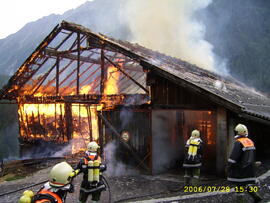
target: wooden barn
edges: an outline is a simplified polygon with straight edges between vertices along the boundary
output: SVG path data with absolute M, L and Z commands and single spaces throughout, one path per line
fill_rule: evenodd
M 60 146 L 70 144 L 70 152 L 74 153 L 85 149 L 86 144 L 91 140 L 97 140 L 103 149 L 110 141 L 115 140 L 118 145 L 118 156 L 125 162 L 149 171 L 154 174 L 163 172 L 175 167 L 181 167 L 185 142 L 194 128 L 199 129 L 204 143 L 203 169 L 220 175 L 224 174 L 228 155 L 231 149 L 234 135 L 233 130 L 236 123 L 244 123 L 248 127 L 250 136 L 255 142 L 259 158 L 269 154 L 267 144 L 270 140 L 270 99 L 265 96 L 229 77 L 223 77 L 217 74 L 200 68 L 179 59 L 162 54 L 132 43 L 116 40 L 93 32 L 86 27 L 64 21 L 58 25 L 51 32 L 25 61 L 0 92 L 0 100 L 14 100 L 18 105 L 19 128 L 22 154 L 35 148 L 41 149 L 51 146 L 56 149 Z

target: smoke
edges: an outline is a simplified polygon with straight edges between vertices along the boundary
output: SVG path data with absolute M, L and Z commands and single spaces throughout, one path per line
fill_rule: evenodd
M 56 152 L 51 156 L 53 157 L 61 157 L 65 156 L 70 155 L 72 147 L 73 141 L 74 140 L 71 140 L 68 145 L 64 147 L 60 150 Z
M 106 159 L 107 169 L 106 174 L 111 177 L 120 176 L 134 175 L 138 175 L 139 173 L 133 169 L 130 168 L 126 165 L 117 159 L 117 151 L 116 151 L 118 147 L 116 141 L 115 141 L 108 143 L 104 149 L 105 159 Z
M 123 11 L 122 18 L 126 20 L 133 36 L 133 41 L 138 43 L 148 48 L 159 51 L 166 54 L 180 58 L 203 68 L 214 71 L 217 66 L 224 66 L 224 62 L 217 62 L 218 59 L 213 52 L 213 46 L 204 39 L 206 28 L 196 17 L 197 13 L 203 11 L 206 7 L 212 3 L 212 0 L 146 0 L 137 0 L 135 1 L 127 1 L 126 7 Z
M 166 171 L 171 168 L 175 167 L 179 167 L 180 163 L 181 156 L 183 156 L 183 139 L 178 135 L 174 141 L 171 140 L 172 135 L 172 131 L 175 127 L 176 112 L 168 111 L 164 110 L 160 111 L 152 111 L 152 133 L 155 137 L 152 142 L 152 156 L 153 162 L 152 160 L 153 173 L 156 174 Z
M 222 81 L 216 80 L 214 83 L 214 87 L 219 90 L 226 92 L 227 90 L 225 83 Z
M 131 120 L 133 116 L 133 111 L 131 109 L 127 108 L 122 108 L 120 112 L 121 130 L 122 129 L 126 128 L 128 124 Z

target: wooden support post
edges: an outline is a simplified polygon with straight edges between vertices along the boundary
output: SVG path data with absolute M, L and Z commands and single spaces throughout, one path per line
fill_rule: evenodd
M 227 125 L 227 112 L 225 108 L 219 107 L 217 109 L 217 120 L 216 147 L 216 166 L 217 174 L 220 176 L 224 176 L 227 162 L 227 157 L 228 145 L 227 138 L 228 134 Z
M 41 126 L 40 112 L 40 108 L 38 107 L 41 105 L 37 104 L 38 110 L 38 121 Z
M 72 138 L 73 129 L 72 116 L 72 109 L 71 109 L 72 107 L 70 103 L 65 103 L 65 111 L 66 127 L 66 133 L 68 141 L 70 141 Z
M 32 125 L 35 125 L 35 118 L 33 110 L 31 116 L 31 121 Z
M 40 126 L 42 126 L 40 114 L 40 107 L 39 109 L 40 105 L 41 104 L 37 104 L 38 110 L 38 122 Z M 38 129 L 40 130 L 40 134 L 44 136 L 45 137 L 44 133 L 43 128 Z
M 104 91 L 104 81 L 105 69 L 105 65 L 104 58 L 105 60 L 104 55 L 104 49 L 102 46 L 101 51 L 101 55 L 100 59 L 101 59 L 100 63 L 101 71 L 100 88 L 100 94 L 102 95 Z
M 229 157 L 232 150 L 235 139 L 234 138 L 235 134 L 234 133 L 234 129 L 236 125 L 236 123 L 235 119 L 231 118 L 229 119 L 228 130 L 228 151 L 227 153 L 228 157 Z
M 59 135 L 57 127 L 57 106 L 56 102 L 54 106 L 55 108 L 55 132 L 57 133 L 55 137 L 57 137 L 57 141 L 59 141 Z
M 87 110 L 88 123 L 89 131 L 89 136 L 90 140 L 88 141 L 92 141 L 93 140 L 92 133 L 92 122 L 91 124 L 92 121 L 91 116 L 90 105 L 88 105 L 86 106 Z
M 26 118 L 27 132 L 27 136 L 25 137 L 29 138 L 31 133 L 29 126 L 29 121 L 27 112 L 26 114 L 25 112 Z
M 79 102 L 79 126 L 78 124 L 79 128 L 80 134 L 82 138 L 83 143 L 84 141 L 85 148 L 87 148 L 87 147 L 84 136 L 83 135 L 82 130 L 81 119 L 82 121 L 81 116 L 81 105 Z
M 77 92 L 76 90 L 77 95 L 79 95 L 80 85 L 80 80 L 79 82 L 80 76 L 80 33 L 77 33 L 77 50 L 78 48 L 77 57 Z
M 60 62 L 59 57 L 57 57 L 56 62 L 56 94 L 58 97 L 59 93 L 59 64 L 60 66 L 59 62 L 59 60 Z
M 98 123 L 99 134 L 98 141 L 99 139 L 100 150 L 100 154 L 103 155 L 104 150 L 103 135 L 103 126 L 102 128 L 103 124 L 103 120 L 101 119 L 99 119 L 100 117 L 98 116 Z M 97 111 L 98 114 L 99 116 L 99 114 Z
M 26 134 L 26 137 L 28 137 L 28 130 L 26 125 L 25 124 L 24 118 L 23 111 L 22 112 L 23 105 L 20 105 L 19 103 L 18 107 L 20 112 L 20 119 L 21 117 L 20 121 L 20 125 L 19 125 L 21 130 L 22 128 L 25 132 Z M 20 132 L 20 136 L 24 136 L 21 134 L 21 131 Z
M 64 125 L 63 121 L 64 123 L 63 119 L 63 115 L 62 104 L 59 105 L 60 109 L 60 123 L 61 125 L 60 126 L 61 130 L 60 128 L 61 131 L 63 142 L 65 142 L 65 136 Z

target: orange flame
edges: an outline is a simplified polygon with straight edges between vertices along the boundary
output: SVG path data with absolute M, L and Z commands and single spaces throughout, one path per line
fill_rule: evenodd
M 20 133 L 21 137 L 32 140 L 37 139 L 42 139 L 46 141 L 67 142 L 69 141 L 67 137 L 65 114 L 65 103 L 58 103 L 56 104 L 20 104 L 18 112 L 19 113 L 20 129 Z M 88 143 L 92 140 L 98 140 L 99 136 L 98 120 L 97 111 L 98 106 L 93 106 L 78 104 L 72 104 L 71 108 L 73 121 L 72 122 L 73 130 L 71 144 L 72 142 L 72 153 L 76 153 L 80 151 L 85 150 Z M 90 138 L 90 134 L 92 135 Z
M 117 94 L 119 92 L 117 83 L 120 77 L 120 73 L 119 73 L 117 68 L 113 66 L 109 66 L 107 70 L 107 79 L 105 84 L 104 93 L 106 95 L 110 95 Z

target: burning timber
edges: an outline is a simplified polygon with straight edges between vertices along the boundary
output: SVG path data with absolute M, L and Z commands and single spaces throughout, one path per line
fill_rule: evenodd
M 215 73 L 204 70 L 179 59 L 162 54 L 132 43 L 116 40 L 103 35 L 94 33 L 89 29 L 77 24 L 64 21 L 56 26 L 25 61 L 0 92 L 0 99 L 5 100 L 16 101 L 18 107 L 19 127 L 22 155 L 26 153 L 39 154 L 40 151 L 57 151 L 64 148 L 70 153 L 77 153 L 84 150 L 87 144 L 93 139 L 101 145 L 101 154 L 108 143 L 117 142 L 117 158 L 132 166 L 156 173 L 161 173 L 171 168 L 180 167 L 184 154 L 184 144 L 193 129 L 199 129 L 205 145 L 203 170 L 220 175 L 224 174 L 228 153 L 231 149 L 233 141 L 233 127 L 240 122 L 247 125 L 255 142 L 257 150 L 259 156 L 265 156 L 269 153 L 265 145 L 270 138 L 266 136 L 270 131 L 270 99 L 266 96 L 251 89 L 237 82 L 234 78 L 223 77 Z

